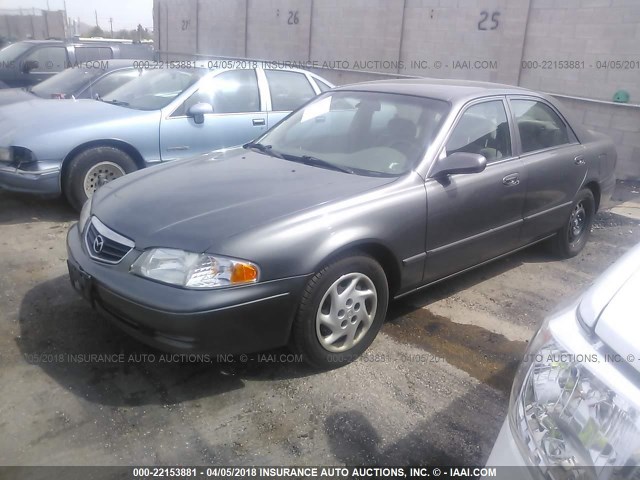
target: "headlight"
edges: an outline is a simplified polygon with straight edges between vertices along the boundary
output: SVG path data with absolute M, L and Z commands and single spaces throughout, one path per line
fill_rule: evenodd
M 592 367 L 604 361 L 603 356 L 594 349 L 592 353 L 568 352 L 553 335 L 545 323 L 531 344 L 514 382 L 509 412 L 511 427 L 521 450 L 532 464 L 542 468 L 557 467 L 549 471 L 551 479 L 574 478 L 569 467 L 580 466 L 594 466 L 596 478 L 609 478 L 614 472 L 613 466 L 637 465 L 640 451 L 640 413 L 632 400 L 606 383 L 606 379 L 595 377 Z M 609 467 L 604 475 L 601 467 Z
M 181 250 L 164 248 L 156 248 L 145 252 L 137 259 L 131 267 L 131 272 L 135 274 L 162 282 L 187 288 L 204 289 L 253 283 L 258 282 L 259 270 L 255 264 L 241 260 L 217 256 L 187 252 Z
M 0 161 L 3 161 L 8 162 L 12 161 L 12 149 L 9 147 L 0 147 Z
M 90 217 L 91 212 L 92 200 L 93 197 L 90 197 L 85 203 L 81 210 L 79 219 L 78 223 L 78 227 L 80 235 L 84 232 L 85 227 Z

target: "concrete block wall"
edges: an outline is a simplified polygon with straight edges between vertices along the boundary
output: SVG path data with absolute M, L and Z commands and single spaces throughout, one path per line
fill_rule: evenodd
M 530 0 L 488 0 L 480 2 L 476 0 L 407 0 L 405 11 L 405 24 L 400 55 L 407 67 L 403 73 L 441 78 L 473 79 L 512 84 L 517 84 Z M 494 65 L 487 62 L 494 61 Z
M 610 101 L 617 90 L 623 89 L 629 92 L 633 103 L 640 103 L 640 32 L 640 1 L 632 0 L 532 0 L 523 55 L 523 67 L 520 76 L 520 85 L 544 91 Z M 554 62 L 566 60 L 580 63 L 561 67 Z M 621 63 L 616 67 L 616 60 Z
M 205 8 L 198 7 L 198 49 L 196 53 L 205 54 L 212 54 L 233 57 L 247 57 L 245 28 L 247 24 L 247 0 L 207 0 Z
M 558 97 L 571 113 L 575 120 L 583 124 L 588 129 L 604 133 L 611 137 L 615 143 L 618 156 L 616 171 L 617 178 L 627 180 L 640 180 L 640 106 L 622 105 L 614 105 L 603 103 L 588 102 L 566 98 Z
M 159 1 L 155 0 L 153 8 L 154 22 L 154 41 L 157 49 L 166 51 L 185 52 L 197 53 L 198 41 L 197 33 L 199 29 L 198 20 L 200 16 L 198 0 Z
M 633 104 L 640 104 L 640 0 L 202 0 L 154 0 L 156 44 L 159 50 L 172 53 L 171 58 L 186 58 L 195 53 L 211 55 L 294 62 L 312 61 L 331 68 L 314 70 L 336 84 L 343 84 L 402 75 L 483 80 L 518 85 L 558 95 L 576 97 L 564 100 L 586 126 L 609 134 L 617 143 L 619 155 L 619 178 L 640 179 L 640 108 L 609 103 L 616 90 L 628 90 Z M 565 66 L 564 61 L 575 62 Z
M 312 3 L 308 0 L 247 0 L 247 57 L 283 61 L 308 61 L 311 27 Z
M 2 14 L 0 9 L 0 36 L 19 40 L 30 39 L 65 38 L 65 24 L 64 11 L 41 11 L 41 13 L 29 14 Z
M 366 64 L 364 70 L 388 72 L 398 72 L 399 53 L 403 24 L 403 10 L 404 0 L 314 0 L 311 34 L 310 59 L 323 63 L 334 64 L 333 61 L 353 69 L 356 64 Z

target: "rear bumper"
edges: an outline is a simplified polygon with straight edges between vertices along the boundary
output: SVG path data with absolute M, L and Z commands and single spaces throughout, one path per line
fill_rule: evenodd
M 60 184 L 60 166 L 39 170 L 24 170 L 14 167 L 0 164 L 0 189 L 19 192 L 47 195 L 58 195 L 61 193 Z
M 198 291 L 172 287 L 129 274 L 128 268 L 104 265 L 94 261 L 88 256 L 78 234 L 77 224 L 69 230 L 67 241 L 68 259 L 72 284 L 95 308 L 115 325 L 136 339 L 161 350 L 182 353 L 249 353 L 283 346 L 288 342 L 292 323 L 298 304 L 299 296 L 307 282 L 307 276 L 289 278 L 241 287 Z M 81 287 L 81 281 L 89 284 Z

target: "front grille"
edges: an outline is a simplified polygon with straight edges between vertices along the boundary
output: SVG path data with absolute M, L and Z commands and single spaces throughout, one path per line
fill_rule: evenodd
M 124 237 L 113 231 L 100 222 L 96 217 L 92 217 L 86 231 L 85 237 L 86 247 L 90 256 L 94 259 L 105 263 L 116 264 L 134 247 L 134 242 Z

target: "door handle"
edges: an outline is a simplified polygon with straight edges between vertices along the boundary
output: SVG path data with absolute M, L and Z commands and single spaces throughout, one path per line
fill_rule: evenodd
M 577 165 L 585 165 L 585 163 L 586 163 L 583 155 L 580 155 L 575 157 L 574 162 Z
M 253 126 L 263 126 L 266 124 L 265 119 L 254 119 L 252 120 Z
M 518 173 L 514 173 L 506 176 L 502 179 L 502 183 L 506 186 L 514 186 L 519 184 L 520 182 Z

